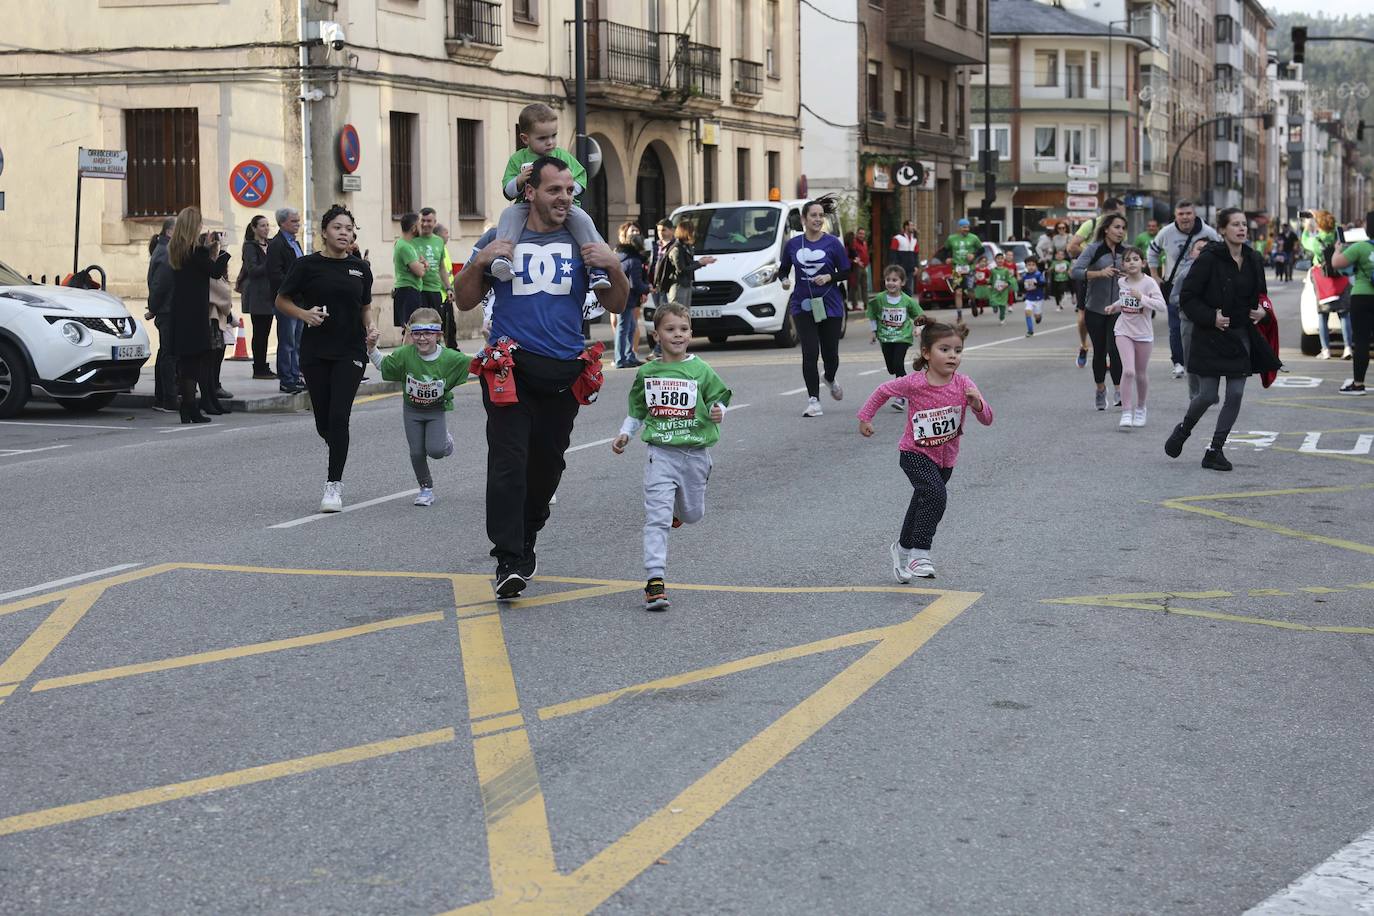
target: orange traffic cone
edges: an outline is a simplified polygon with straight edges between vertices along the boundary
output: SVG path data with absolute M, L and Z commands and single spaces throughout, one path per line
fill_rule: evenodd
M 248 351 L 244 320 L 241 315 L 235 333 L 235 346 L 234 353 L 229 359 L 236 361 L 248 361 L 252 359 Z

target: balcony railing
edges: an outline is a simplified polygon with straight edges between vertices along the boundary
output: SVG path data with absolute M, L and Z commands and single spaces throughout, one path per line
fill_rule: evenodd
M 762 95 L 762 63 L 736 58 L 732 61 L 732 74 L 734 91 L 741 94 L 752 95 Z
M 601 81 L 631 86 L 675 90 L 682 93 L 719 99 L 721 78 L 720 53 L 717 48 L 691 42 L 685 34 L 655 32 L 601 19 L 586 21 L 586 73 L 588 81 Z M 570 73 L 575 69 L 575 22 L 567 21 Z
M 497 48 L 502 45 L 501 24 L 501 3 L 489 0 L 452 0 L 452 38 Z

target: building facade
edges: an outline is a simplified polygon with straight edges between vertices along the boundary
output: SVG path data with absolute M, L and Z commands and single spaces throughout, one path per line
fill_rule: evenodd
M 1267 218 L 1268 182 L 1268 159 L 1276 153 L 1269 145 L 1263 114 L 1272 114 L 1270 107 L 1268 52 L 1273 22 L 1257 0 L 1213 0 L 1215 7 L 1214 47 L 1215 115 L 1224 118 L 1214 125 L 1213 148 L 1212 211 L 1228 207 L 1242 208 L 1253 217 Z
M 1212 177 L 1212 135 L 1204 125 L 1215 115 L 1215 19 L 1212 0 L 1174 0 L 1170 13 L 1171 78 L 1169 95 L 1171 100 L 1169 149 L 1173 171 L 1172 178 L 1174 200 L 1189 199 L 1204 209 L 1209 205 Z
M 1143 52 L 1153 47 L 1149 39 L 1128 30 L 1131 19 L 1120 29 L 1056 6 L 1029 0 L 991 0 L 992 46 L 989 79 L 991 108 L 984 110 L 982 79 L 975 81 L 972 157 L 985 147 L 986 120 L 990 115 L 991 147 L 998 155 L 998 194 L 990 221 L 1003 233 L 1026 238 L 1061 217 L 1074 222 L 1097 210 L 1104 197 L 1138 193 L 1148 175 L 1142 168 L 1143 127 L 1139 63 Z M 1068 194 L 1070 179 L 1095 182 L 1097 191 Z M 1153 158 L 1148 180 L 1154 184 Z
M 965 196 L 973 171 L 968 159 L 969 67 L 983 62 L 984 14 L 983 0 L 817 0 L 802 7 L 802 123 L 805 137 L 803 164 L 811 194 L 834 192 L 853 200 L 853 215 L 875 241 L 875 272 L 881 267 L 887 242 L 909 218 L 924 241 L 942 238 L 965 211 Z M 920 166 L 916 173 L 897 168 L 906 161 Z
M 79 259 L 104 265 L 118 294 L 142 296 L 147 242 L 162 218 L 192 204 L 236 242 L 252 217 L 287 205 L 301 210 L 312 224 L 329 204 L 341 201 L 354 212 L 382 294 L 390 289 L 390 250 L 401 213 L 432 205 L 452 231 L 452 257 L 460 263 L 479 234 L 507 206 L 500 189 L 505 163 L 516 146 L 516 114 L 531 101 L 545 101 L 560 111 L 560 145 L 575 146 L 573 0 L 238 0 L 232 5 L 191 0 L 99 0 L 94 4 L 58 4 L 40 21 L 27 17 L 12 22 L 8 40 L 35 53 L 8 55 L 0 65 L 0 108 L 13 123 L 62 124 L 63 130 L 36 132 L 31 145 L 6 147 L 7 210 L 0 214 L 0 258 L 34 276 L 71 264 L 72 200 L 65 196 L 74 184 L 78 146 L 129 151 L 128 181 L 84 181 Z M 797 10 L 784 0 L 648 0 L 632 4 L 586 0 L 587 131 L 601 149 L 602 165 L 582 201 L 612 242 L 619 221 L 635 218 L 645 228 L 683 202 L 796 194 L 800 172 Z M 244 181 L 261 167 L 271 181 Z M 53 52 L 77 48 L 98 49 L 79 56 Z

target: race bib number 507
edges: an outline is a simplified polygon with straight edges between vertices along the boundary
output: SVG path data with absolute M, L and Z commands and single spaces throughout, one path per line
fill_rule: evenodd
M 695 416 L 698 397 L 698 385 L 695 380 L 675 378 L 646 378 L 645 383 L 645 400 L 650 414 L 655 417 L 665 418 L 688 419 Z
M 918 446 L 938 446 L 951 440 L 959 434 L 962 412 L 961 408 L 953 406 L 947 406 L 925 410 L 916 410 L 911 417 L 913 439 Z

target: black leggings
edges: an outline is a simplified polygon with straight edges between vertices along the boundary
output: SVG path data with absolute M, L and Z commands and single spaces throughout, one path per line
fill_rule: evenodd
M 1350 345 L 1353 350 L 1353 381 L 1358 384 L 1364 384 L 1369 362 L 1369 351 L 1374 324 L 1374 296 L 1366 295 L 1351 296 L 1350 318 L 1352 337 Z
M 341 481 L 349 446 L 349 424 L 352 405 L 364 372 L 363 366 L 350 360 L 317 360 L 301 367 L 309 394 L 318 434 L 328 445 L 328 481 Z
M 843 318 L 831 317 L 817 323 L 808 308 L 792 315 L 802 349 L 802 371 L 808 394 L 812 398 L 819 396 L 819 379 L 816 366 L 817 356 L 821 358 L 824 365 L 824 376 L 829 382 L 835 379 L 839 363 L 839 348 L 840 332 Z
M 947 499 L 946 485 L 952 474 L 953 468 L 940 467 L 924 454 L 913 452 L 901 451 L 899 465 L 907 475 L 914 489 L 904 520 L 899 541 L 901 548 L 909 550 L 914 549 L 929 550 L 932 546 L 934 535 L 946 509 Z
M 274 315 L 270 313 L 261 315 L 255 314 L 251 315 L 252 333 L 251 346 L 253 361 L 253 374 L 261 374 L 268 371 L 267 354 L 269 337 Z
M 880 346 L 888 372 L 895 377 L 900 378 L 906 374 L 905 360 L 910 344 L 903 342 L 880 342 Z
M 1247 377 L 1226 378 L 1225 391 L 1225 400 L 1220 410 L 1212 442 L 1213 448 L 1221 450 L 1239 414 Z M 1199 380 L 1199 393 L 1189 404 L 1183 422 L 1185 429 L 1190 432 L 1208 409 L 1220 401 L 1221 377 L 1203 376 Z
M 1117 315 L 1107 315 L 1089 310 L 1085 311 L 1086 326 L 1092 345 L 1092 365 L 1094 381 L 1099 385 L 1103 384 L 1109 369 L 1114 386 L 1120 386 L 1122 372 L 1119 353 L 1115 341 L 1114 329 L 1117 319 Z

